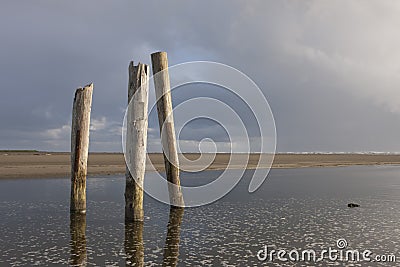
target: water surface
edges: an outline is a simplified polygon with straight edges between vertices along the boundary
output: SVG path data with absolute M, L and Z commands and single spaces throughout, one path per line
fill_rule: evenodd
M 350 249 L 371 249 L 376 254 L 399 254 L 400 244 L 400 217 L 399 213 L 400 189 L 400 167 L 392 166 L 361 166 L 339 168 L 274 169 L 260 189 L 251 195 L 247 191 L 251 171 L 247 171 L 245 176 L 235 189 L 219 201 L 202 207 L 170 211 L 169 207 L 145 196 L 145 224 L 124 224 L 124 176 L 94 177 L 87 179 L 87 217 L 69 217 L 70 180 L 66 179 L 20 179 L 0 181 L 0 266 L 71 265 L 86 264 L 90 266 L 131 266 L 142 263 L 146 266 L 250 266 L 267 266 L 266 262 L 260 262 L 255 254 L 266 245 L 289 250 L 295 248 L 321 250 L 330 246 L 334 247 L 338 238 L 346 238 Z M 199 173 L 181 173 L 182 183 L 188 186 L 202 184 L 219 175 L 218 170 Z M 379 266 L 379 263 L 342 263 L 325 261 L 320 263 L 307 263 L 311 266 L 343 265 L 356 266 Z M 288 262 L 273 262 L 269 266 L 305 266 L 300 263 Z M 346 207 L 349 202 L 359 203 L 362 207 L 353 209 Z M 145 179 L 151 179 L 151 173 Z

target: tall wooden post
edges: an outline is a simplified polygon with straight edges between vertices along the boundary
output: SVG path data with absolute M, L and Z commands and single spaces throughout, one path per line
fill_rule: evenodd
M 143 187 L 145 171 L 148 121 L 147 115 L 148 109 L 148 85 L 149 65 L 139 63 L 136 67 L 133 62 L 130 62 L 129 69 L 128 102 L 127 122 L 126 145 L 125 155 L 127 164 L 126 173 L 125 202 L 125 221 L 143 221 L 144 216 L 143 207 Z
M 92 102 L 93 84 L 90 84 L 76 90 L 73 106 L 71 134 L 71 189 L 70 208 L 71 212 L 86 213 L 86 187 L 87 165 L 89 141 L 90 115 Z
M 170 83 L 168 69 L 168 61 L 166 52 L 156 52 L 151 55 L 153 73 L 157 102 L 157 107 L 161 139 L 163 146 L 163 151 L 165 167 L 168 182 L 170 182 L 168 185 L 170 204 L 173 206 L 184 207 L 184 201 L 180 185 L 179 168 L 179 164 L 176 141 L 172 108 L 172 103 L 170 87 Z

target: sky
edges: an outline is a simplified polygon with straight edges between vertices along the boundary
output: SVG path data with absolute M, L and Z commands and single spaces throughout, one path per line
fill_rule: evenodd
M 94 82 L 90 151 L 122 152 L 121 131 L 127 100 L 128 66 L 130 61 L 150 64 L 150 54 L 157 51 L 167 51 L 170 66 L 191 61 L 212 61 L 232 66 L 252 79 L 262 91 L 272 110 L 275 121 L 277 151 L 284 152 L 325 151 L 338 152 L 342 151 L 353 152 L 373 151 L 400 152 L 400 2 L 395 0 L 279 1 L 275 0 L 225 1 L 138 1 L 74 0 L 64 1 L 42 0 L 0 0 L 0 124 L 0 149 L 33 149 L 51 151 L 69 151 L 72 102 L 75 88 Z M 181 141 L 188 145 L 185 151 L 198 150 L 199 141 L 205 138 L 215 139 L 222 151 L 229 142 L 226 132 L 218 123 L 204 119 L 197 119 L 186 125 L 180 136 Z M 248 109 L 221 87 L 206 85 L 186 85 L 173 92 L 174 106 L 200 93 L 203 97 L 217 98 L 232 106 L 246 119 Z M 149 151 L 161 151 L 157 119 L 149 117 Z M 260 133 L 248 122 L 250 136 L 256 138 Z

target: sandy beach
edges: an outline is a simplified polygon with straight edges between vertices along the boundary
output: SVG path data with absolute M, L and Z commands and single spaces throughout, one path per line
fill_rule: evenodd
M 69 153 L 27 152 L 5 152 L 0 154 L 0 178 L 36 178 L 59 177 L 70 177 L 70 157 Z M 272 168 L 293 168 L 316 167 L 327 167 L 360 165 L 400 165 L 400 155 L 370 154 L 276 154 L 274 160 Z M 205 155 L 200 160 L 198 154 L 185 154 L 180 156 L 181 168 L 184 170 L 195 170 L 200 166 L 209 166 L 207 170 L 225 169 L 228 165 L 229 160 L 231 160 L 229 168 L 246 168 L 251 169 L 257 166 L 259 154 L 251 154 L 247 165 L 246 156 L 238 154 L 234 155 L 224 154 L 218 154 L 215 158 Z M 92 153 L 89 155 L 88 168 L 88 176 L 101 175 L 123 174 L 125 171 L 125 163 L 123 154 L 117 153 Z M 163 158 L 161 154 L 149 154 L 149 158 L 146 167 L 147 171 L 163 171 L 164 167 Z M 211 162 L 211 164 L 205 164 L 205 162 Z M 269 167 L 260 165 L 259 167 Z

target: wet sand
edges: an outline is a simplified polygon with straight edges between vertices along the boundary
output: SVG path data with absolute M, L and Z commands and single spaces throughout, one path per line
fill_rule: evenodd
M 2 152 L 0 155 L 0 178 L 29 178 L 70 177 L 70 153 L 23 152 Z M 400 155 L 370 154 L 276 154 L 274 160 L 272 168 L 292 168 L 315 167 L 329 167 L 359 165 L 400 165 Z M 218 154 L 215 159 L 206 154 L 200 160 L 198 154 L 185 154 L 180 156 L 181 168 L 184 170 L 194 170 L 199 169 L 199 166 L 208 166 L 207 170 L 225 169 L 230 161 L 229 168 L 246 168 L 251 169 L 257 167 L 259 154 L 251 154 L 247 164 L 246 155 L 234 154 L 236 155 L 224 154 Z M 125 173 L 125 163 L 123 154 L 115 153 L 91 153 L 89 156 L 88 169 L 88 176 L 99 175 L 103 175 L 121 174 Z M 149 158 L 146 167 L 147 171 L 164 170 L 164 164 L 162 154 L 149 154 Z M 269 167 L 261 165 L 260 167 Z M 212 164 L 204 164 L 210 162 Z

